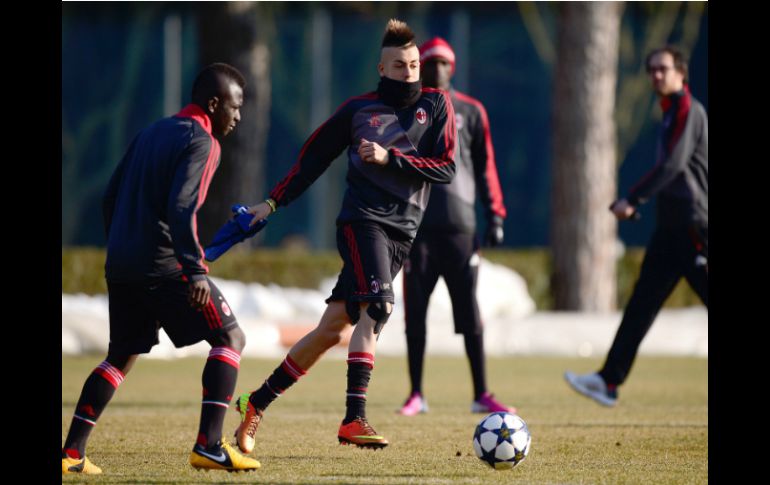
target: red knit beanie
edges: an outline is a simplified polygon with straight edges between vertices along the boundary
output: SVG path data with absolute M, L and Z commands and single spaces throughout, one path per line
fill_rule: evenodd
M 452 74 L 455 70 L 455 54 L 449 43 L 440 37 L 435 37 L 423 43 L 419 48 L 421 63 L 426 62 L 427 60 L 439 57 L 443 58 L 449 61 L 452 67 Z

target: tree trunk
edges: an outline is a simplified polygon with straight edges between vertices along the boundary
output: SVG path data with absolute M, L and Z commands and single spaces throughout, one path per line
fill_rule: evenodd
M 202 3 L 199 20 L 200 32 L 199 36 L 201 68 L 213 62 L 224 62 L 232 65 L 241 71 L 247 83 L 244 93 L 244 104 L 241 110 L 241 121 L 232 133 L 220 141 L 222 146 L 221 163 L 214 177 L 205 203 L 199 213 L 199 236 L 203 244 L 208 243 L 218 228 L 232 215 L 230 208 L 235 203 L 250 205 L 265 199 L 264 167 L 269 120 L 271 96 L 269 39 L 272 35 L 271 6 L 260 2 Z M 256 245 L 263 235 L 259 235 L 236 246 L 235 250 Z
M 613 116 L 617 74 L 619 37 L 622 3 L 608 2 L 570 2 L 562 5 L 558 22 L 558 41 L 553 104 L 553 140 L 551 242 L 553 257 L 552 288 L 556 310 L 608 312 L 615 309 L 616 287 L 616 255 L 617 223 L 608 208 L 616 195 L 616 132 Z

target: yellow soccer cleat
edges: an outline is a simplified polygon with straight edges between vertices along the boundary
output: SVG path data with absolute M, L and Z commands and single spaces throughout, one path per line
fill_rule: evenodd
M 218 446 L 206 449 L 200 445 L 196 444 L 191 453 L 189 461 L 192 466 L 199 470 L 227 470 L 228 472 L 239 471 L 252 471 L 261 467 L 260 462 L 256 460 L 242 455 L 223 439 Z
M 66 457 L 62 459 L 62 474 L 78 473 L 87 474 L 101 474 L 102 470 L 91 462 L 87 457 L 80 459 Z

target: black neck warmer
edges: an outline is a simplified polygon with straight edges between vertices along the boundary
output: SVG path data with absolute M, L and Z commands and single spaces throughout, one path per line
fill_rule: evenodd
M 378 85 L 377 93 L 384 103 L 398 109 L 404 108 L 413 104 L 418 100 L 421 95 L 422 87 L 421 80 L 411 83 L 394 80 L 384 76 L 382 76 Z

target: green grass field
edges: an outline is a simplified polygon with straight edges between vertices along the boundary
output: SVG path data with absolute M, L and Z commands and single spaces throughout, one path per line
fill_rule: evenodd
M 102 416 L 90 439 L 87 455 L 105 471 L 101 476 L 62 476 L 62 483 L 156 484 L 235 483 L 497 484 L 502 483 L 553 484 L 621 484 L 625 483 L 698 484 L 708 483 L 708 364 L 706 359 L 639 357 L 628 383 L 621 388 L 619 406 L 609 410 L 573 392 L 561 378 L 565 368 L 580 372 L 592 371 L 601 363 L 594 359 L 519 357 L 488 360 L 488 382 L 501 401 L 516 405 L 532 434 L 531 454 L 513 470 L 496 472 L 475 457 L 471 442 L 475 426 L 482 416 L 469 413 L 471 386 L 466 359 L 427 356 L 424 388 L 431 412 L 407 419 L 394 413 L 409 392 L 405 358 L 378 358 L 368 394 L 368 416 L 375 429 L 389 439 L 391 446 L 377 452 L 339 445 L 335 436 L 344 410 L 345 360 L 323 360 L 268 410 L 259 432 L 255 454 L 263 468 L 253 473 L 197 472 L 186 463 L 198 429 L 203 358 L 168 361 L 140 359 Z M 69 427 L 71 416 L 84 380 L 102 356 L 62 358 L 62 444 Z M 251 389 L 261 383 L 280 360 L 243 359 L 236 393 Z M 229 438 L 239 419 L 232 409 L 225 420 L 225 432 Z

